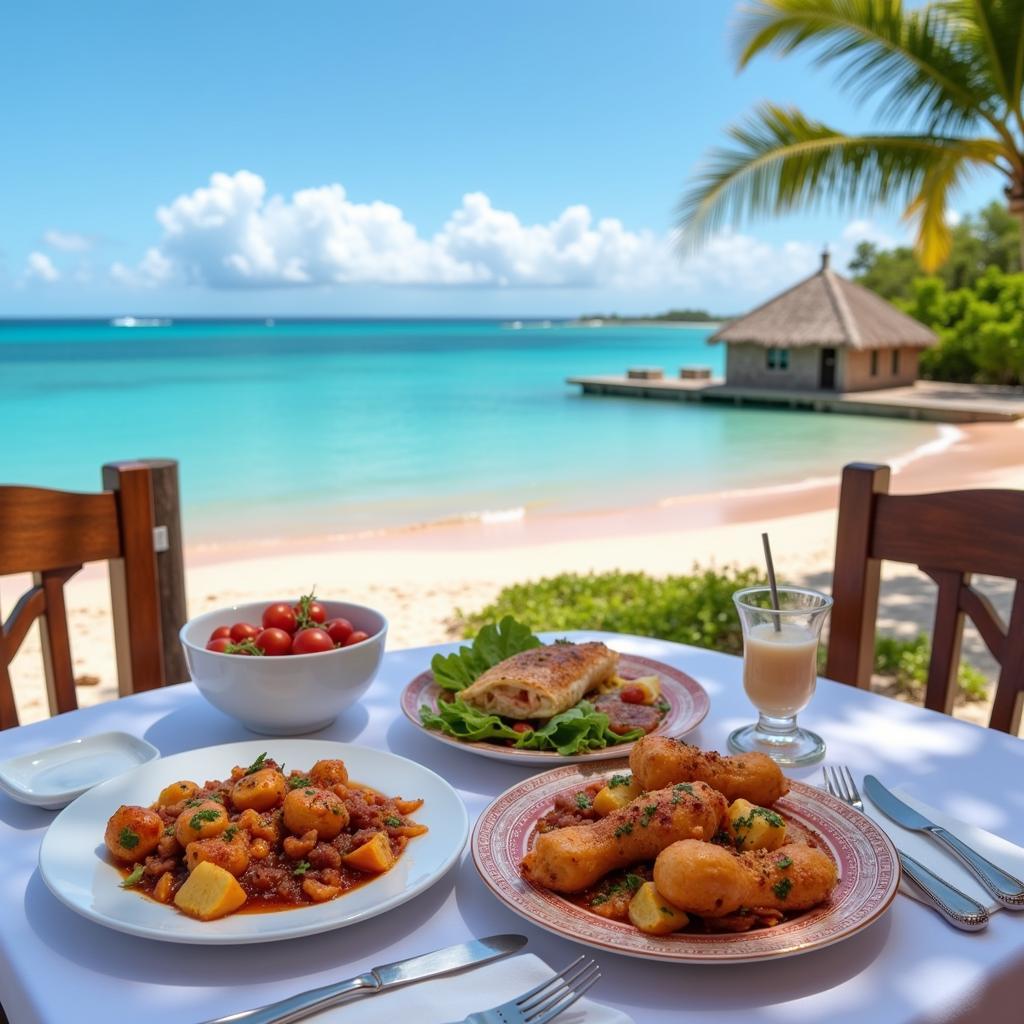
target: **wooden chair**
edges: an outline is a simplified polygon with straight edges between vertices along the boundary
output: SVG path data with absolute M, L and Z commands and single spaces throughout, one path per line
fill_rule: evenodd
M 881 559 L 918 565 L 939 586 L 925 699 L 928 708 L 950 714 L 957 689 L 957 672 L 965 614 L 971 619 L 1001 669 L 989 726 L 1015 734 L 1020 727 L 1024 682 L 1024 491 L 990 489 L 901 496 L 889 494 L 890 470 L 886 465 L 854 464 L 844 467 L 840 497 L 833 589 L 834 602 L 825 675 L 832 679 L 867 689 L 873 666 Z M 970 585 L 972 572 L 1016 581 L 1008 625 L 987 599 Z
M 170 459 L 107 464 L 103 469 L 104 492 L 76 493 L 30 487 L 0 486 L 0 576 L 32 572 L 34 585 L 19 599 L 0 629 L 0 730 L 19 724 L 8 668 L 34 621 L 40 620 L 43 658 L 50 710 L 54 714 L 77 708 L 77 702 L 63 586 L 88 562 L 109 561 L 120 695 L 150 689 L 188 678 L 177 640 L 177 628 L 186 620 L 177 490 L 177 463 Z

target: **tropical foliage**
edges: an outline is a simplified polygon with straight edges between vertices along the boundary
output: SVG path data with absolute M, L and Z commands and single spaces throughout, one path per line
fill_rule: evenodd
M 949 260 L 955 239 L 949 222 L 950 198 L 969 176 L 982 169 L 994 169 L 1003 177 L 1010 213 L 1024 219 L 1024 0 L 943 0 L 912 6 L 900 0 L 753 0 L 740 9 L 737 38 L 740 69 L 759 55 L 810 52 L 819 66 L 835 68 L 838 86 L 859 102 L 874 102 L 881 123 L 902 123 L 903 130 L 852 134 L 835 129 L 797 110 L 766 102 L 728 131 L 733 145 L 713 150 L 707 167 L 680 205 L 680 224 L 684 238 L 696 243 L 726 221 L 812 209 L 827 203 L 848 211 L 879 203 L 899 205 L 914 229 L 916 258 L 927 272 Z

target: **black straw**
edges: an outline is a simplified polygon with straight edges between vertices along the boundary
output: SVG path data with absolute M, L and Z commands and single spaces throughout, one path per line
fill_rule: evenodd
M 769 539 L 767 532 L 762 532 L 762 539 L 768 575 L 772 604 L 775 611 L 778 612 L 780 608 L 776 578 L 770 546 Z M 773 617 L 774 631 L 781 632 L 781 623 L 779 614 Z

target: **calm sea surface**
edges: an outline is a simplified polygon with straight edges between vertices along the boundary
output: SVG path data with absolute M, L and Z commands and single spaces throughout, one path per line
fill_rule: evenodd
M 563 382 L 571 374 L 622 373 L 628 365 L 658 365 L 673 374 L 682 363 L 722 368 L 722 347 L 705 345 L 709 328 L 514 326 L 489 321 L 177 322 L 165 326 L 126 328 L 95 321 L 0 323 L 0 481 L 95 490 L 104 460 L 163 455 L 179 459 L 188 540 L 347 532 L 519 509 L 573 509 L 637 504 L 660 497 L 787 482 L 834 473 L 849 459 L 884 460 L 931 440 L 936 428 L 908 421 L 583 397 Z

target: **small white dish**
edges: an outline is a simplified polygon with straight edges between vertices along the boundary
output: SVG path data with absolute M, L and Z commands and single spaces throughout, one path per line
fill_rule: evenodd
M 113 731 L 82 738 L 11 759 L 0 764 L 0 789 L 19 802 L 56 811 L 66 806 L 78 796 L 97 785 L 159 757 L 159 750 L 144 740 L 123 732 Z

